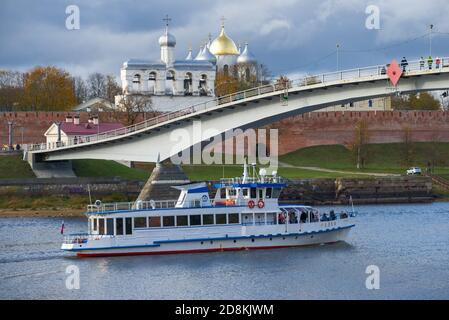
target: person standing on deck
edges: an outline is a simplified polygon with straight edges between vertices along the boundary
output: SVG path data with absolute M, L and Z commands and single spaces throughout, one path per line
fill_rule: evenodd
M 432 69 L 433 61 L 432 57 L 430 55 L 427 60 L 429 69 L 430 70 Z
M 425 66 L 425 61 L 423 57 L 421 55 L 420 63 L 419 61 L 420 66 L 420 70 L 423 70 Z
M 440 68 L 441 60 L 439 57 L 437 57 L 435 63 L 436 61 L 436 69 L 439 69 Z
M 401 66 L 403 70 L 403 72 L 405 72 L 408 65 L 408 62 L 406 58 L 404 56 L 401 61 Z

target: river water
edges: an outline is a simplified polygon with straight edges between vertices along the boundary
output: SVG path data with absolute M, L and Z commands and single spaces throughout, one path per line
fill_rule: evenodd
M 0 299 L 348 299 L 449 299 L 449 203 L 436 203 L 414 205 L 377 205 L 357 207 L 358 214 L 355 225 L 345 243 L 312 247 L 270 250 L 179 255 L 80 259 L 59 250 L 61 239 L 60 231 L 61 218 L 0 218 Z M 366 267 L 376 265 L 380 271 L 380 288 L 376 290 L 367 290 L 366 283 Z M 66 289 L 66 268 L 71 265 L 78 266 L 80 273 L 80 288 L 72 290 Z M 65 219 L 66 233 L 85 231 L 87 223 L 83 218 Z

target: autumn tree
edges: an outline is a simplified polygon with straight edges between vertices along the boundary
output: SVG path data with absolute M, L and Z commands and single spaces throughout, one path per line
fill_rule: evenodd
M 223 96 L 235 93 L 236 92 L 250 89 L 261 85 L 268 84 L 271 77 L 271 74 L 268 68 L 264 64 L 244 63 L 238 63 L 227 70 L 218 71 L 216 75 L 215 86 L 215 92 L 216 96 Z
M 215 95 L 219 97 L 227 95 L 232 94 L 238 91 L 239 86 L 238 81 L 235 77 L 225 72 L 217 72 L 215 82 Z
M 88 88 L 86 83 L 84 79 L 80 77 L 74 77 L 73 79 L 73 83 L 75 95 L 77 103 L 78 104 L 84 103 L 88 98 Z
M 433 96 L 427 92 L 422 92 L 418 94 L 413 94 L 401 96 L 396 96 L 392 97 L 392 105 L 393 109 L 398 110 L 437 110 L 441 109 L 441 105 L 439 101 Z
M 5 70 L 0 70 L 0 109 L 3 111 L 14 111 L 20 109 L 21 105 L 20 104 L 23 94 L 24 77 L 23 73 L 15 71 Z
M 413 144 L 412 131 L 410 127 L 407 126 L 402 129 L 403 135 L 402 149 L 401 152 L 402 153 L 401 158 L 402 164 L 406 166 L 412 166 L 415 160 L 415 149 Z
M 131 95 L 122 96 L 119 102 L 118 107 L 114 112 L 114 116 L 117 121 L 122 121 L 127 126 L 135 124 L 139 116 L 144 113 L 149 111 L 155 113 L 152 102 L 151 97 L 147 95 L 135 94 Z
M 112 103 L 114 103 L 115 99 L 115 96 L 119 95 L 122 93 L 122 89 L 120 85 L 117 83 L 116 78 L 112 75 L 107 75 L 106 78 L 106 95 L 105 99 L 106 99 Z
M 91 99 L 99 97 L 104 98 L 107 96 L 106 81 L 106 76 L 100 73 L 96 72 L 91 74 L 90 74 L 87 79 L 88 94 L 88 98 Z
M 368 127 L 368 123 L 366 119 L 360 119 L 356 124 L 354 128 L 354 137 L 353 141 L 352 148 L 356 162 L 357 169 L 360 169 L 364 167 L 368 158 L 368 146 L 370 135 Z
M 34 111 L 58 111 L 69 110 L 76 105 L 76 99 L 72 79 L 69 73 L 59 68 L 49 66 L 47 67 L 37 67 L 26 73 L 24 79 L 23 102 L 22 101 L 23 106 L 29 108 Z

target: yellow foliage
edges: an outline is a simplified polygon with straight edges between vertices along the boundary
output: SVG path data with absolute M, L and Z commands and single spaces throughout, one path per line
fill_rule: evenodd
M 68 72 L 58 68 L 49 66 L 47 67 L 36 67 L 25 75 L 23 100 L 21 104 L 25 107 L 38 111 L 59 111 L 70 110 L 76 103 L 73 81 Z

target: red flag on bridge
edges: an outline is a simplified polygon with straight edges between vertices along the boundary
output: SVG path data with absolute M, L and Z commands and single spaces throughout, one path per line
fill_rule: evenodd
M 394 58 L 388 67 L 387 72 L 387 74 L 393 86 L 396 86 L 399 80 L 403 73 L 399 65 L 395 59 Z

